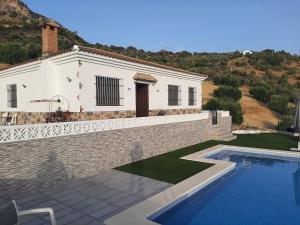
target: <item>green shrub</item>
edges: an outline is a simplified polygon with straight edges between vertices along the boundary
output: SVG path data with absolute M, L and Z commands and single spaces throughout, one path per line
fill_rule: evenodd
M 231 75 L 226 75 L 222 76 L 215 76 L 213 79 L 214 84 L 217 85 L 226 85 L 235 87 L 239 87 L 240 85 L 240 80 L 235 77 Z
M 203 107 L 203 109 L 208 110 L 219 110 L 221 109 L 220 104 L 219 98 L 218 100 L 217 98 L 213 98 L 209 100 Z
M 270 69 L 266 69 L 268 70 L 265 70 L 265 75 L 272 78 L 274 76 L 272 71 Z
M 253 70 L 248 74 L 252 77 L 254 77 L 256 75 L 256 71 Z
M 276 112 L 280 114 L 284 114 L 287 110 L 289 100 L 288 96 L 272 95 L 268 104 L 269 108 Z
M 230 111 L 230 115 L 232 116 L 232 122 L 235 124 L 242 124 L 243 120 L 243 114 L 242 109 L 240 103 L 233 100 L 234 99 L 226 98 L 213 98 L 205 105 L 202 107 L 206 110 L 225 110 Z
M 13 64 L 21 62 L 27 59 L 26 49 L 19 43 L 17 42 L 12 42 L 8 44 L 0 44 L 0 62 L 8 63 L 9 64 Z
M 293 116 L 289 115 L 285 115 L 281 117 L 278 127 L 278 130 L 282 130 L 285 131 L 288 129 L 286 128 L 291 128 L 291 126 L 293 122 Z
M 236 87 L 229 86 L 225 85 L 223 85 L 218 88 L 218 89 L 214 91 L 214 96 L 218 98 L 222 98 L 225 97 L 233 99 L 236 101 L 238 101 L 242 96 L 242 94 L 240 90 Z
M 297 69 L 295 68 L 289 68 L 287 72 L 287 75 L 295 75 L 297 73 Z
M 270 97 L 273 93 L 273 91 L 265 86 L 259 85 L 257 86 L 255 86 L 249 89 L 251 90 L 249 91 L 252 96 L 256 99 L 262 102 L 263 102 L 267 103 L 270 99 Z
M 14 18 L 18 16 L 18 13 L 15 11 L 13 11 L 9 13 L 10 17 L 13 17 Z
M 243 61 L 241 62 L 237 61 L 233 64 L 235 64 L 235 66 L 240 67 L 248 65 L 247 64 L 247 63 Z

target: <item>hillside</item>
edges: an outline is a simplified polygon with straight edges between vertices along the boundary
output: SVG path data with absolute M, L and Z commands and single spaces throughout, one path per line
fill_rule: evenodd
M 252 97 L 249 93 L 249 87 L 245 86 L 241 88 L 243 95 L 240 101 L 242 108 L 244 119 L 244 121 L 241 126 L 235 128 L 244 127 L 263 129 L 275 129 L 277 124 L 277 114 L 269 109 L 266 105 L 258 101 Z M 207 103 L 213 96 L 213 91 L 219 88 L 210 81 L 204 81 L 203 86 L 203 104 Z
M 271 110 L 264 104 L 253 98 L 249 93 L 249 87 L 245 86 L 241 87 L 243 95 L 241 100 L 240 100 L 242 108 L 244 115 L 244 121 L 242 125 L 242 126 L 249 127 L 253 127 L 261 129 L 275 129 L 278 121 L 277 116 L 277 114 Z
M 0 63 L 14 64 L 30 59 L 35 58 L 41 55 L 41 25 L 49 19 L 30 10 L 21 0 L 0 0 Z M 86 42 L 75 33 L 62 26 L 59 37 L 59 44 L 61 49 L 69 48 L 75 44 L 88 45 L 88 43 Z
M 59 31 L 59 48 L 62 50 L 71 48 L 75 44 L 92 47 L 123 54 L 129 56 L 171 66 L 174 67 L 208 75 L 208 79 L 212 80 L 216 77 L 222 77 L 231 76 L 235 77 L 242 86 L 250 88 L 260 86 L 270 91 L 268 98 L 272 95 L 283 96 L 287 97 L 290 103 L 294 103 L 297 95 L 299 95 L 300 81 L 300 56 L 295 55 L 282 51 L 276 51 L 268 49 L 245 56 L 239 52 L 217 53 L 196 52 L 192 53 L 187 51 L 175 52 L 163 50 L 156 52 L 145 51 L 131 46 L 127 47 L 110 46 L 99 44 L 92 45 L 77 35 L 76 31 L 70 31 L 60 23 L 61 27 Z M 0 0 L 0 69 L 5 67 L 10 64 L 15 64 L 23 61 L 41 56 L 41 26 L 48 18 L 32 11 L 21 0 Z M 263 103 L 256 100 L 249 95 L 248 90 L 243 90 L 244 95 L 240 102 L 245 116 L 243 125 L 251 126 L 255 126 L 268 129 L 274 127 L 276 115 L 268 108 L 268 104 Z M 204 91 L 204 103 L 211 99 L 211 94 L 216 87 L 209 83 L 205 83 L 208 91 Z M 294 109 L 288 109 L 290 115 Z
M 61 50 L 68 49 L 75 44 L 86 46 L 94 47 L 123 54 L 129 56 L 151 61 L 187 70 L 194 72 L 201 73 L 211 76 L 226 74 L 230 73 L 235 70 L 248 72 L 255 71 L 259 75 L 263 75 L 263 70 L 258 71 L 248 62 L 245 64 L 237 65 L 238 61 L 250 61 L 239 52 L 219 53 L 199 53 L 195 52 L 193 53 L 185 51 L 178 52 L 174 52 L 163 50 L 156 52 L 145 51 L 131 46 L 126 48 L 112 45 L 110 46 L 99 44 L 92 45 L 87 42 L 77 35 L 76 31 L 70 31 L 62 25 L 59 34 L 59 46 Z M 28 59 L 35 58 L 41 55 L 41 26 L 48 18 L 31 11 L 21 0 L 0 0 L 0 63 L 14 64 Z M 299 57 L 285 53 L 280 55 L 288 56 L 292 62 L 296 62 L 294 66 L 300 71 L 299 61 Z M 287 70 L 283 70 L 282 73 L 286 73 Z

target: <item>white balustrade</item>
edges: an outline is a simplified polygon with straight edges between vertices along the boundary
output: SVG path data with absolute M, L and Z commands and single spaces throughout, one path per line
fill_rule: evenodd
M 97 132 L 121 129 L 139 127 L 173 123 L 192 121 L 205 119 L 209 118 L 209 111 L 203 111 L 202 113 L 192 114 L 171 115 L 163 116 L 144 117 L 136 118 L 128 118 L 112 119 L 102 120 L 80 121 L 72 122 L 52 123 L 40 124 L 26 125 L 4 126 L 0 126 L 0 143 L 12 142 L 45 138 L 62 136 L 75 135 L 87 133 Z M 222 112 L 221 115 L 222 117 L 227 116 L 227 114 Z

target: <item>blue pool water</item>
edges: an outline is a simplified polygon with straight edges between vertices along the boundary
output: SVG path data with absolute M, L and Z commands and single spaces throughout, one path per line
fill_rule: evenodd
M 300 225 L 300 164 L 297 160 L 262 158 L 266 156 L 252 154 L 248 155 L 243 155 L 229 151 L 224 151 L 209 158 L 232 161 L 237 163 L 236 169 L 228 175 L 226 175 L 204 189 L 199 191 L 190 197 L 181 202 L 152 220 L 163 225 Z

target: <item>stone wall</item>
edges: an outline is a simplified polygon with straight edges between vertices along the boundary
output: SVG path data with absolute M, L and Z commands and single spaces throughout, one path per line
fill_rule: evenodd
M 71 112 L 70 115 L 72 120 L 75 121 L 98 120 L 106 119 L 125 118 L 132 118 L 136 116 L 135 111 L 102 111 L 100 112 Z M 34 124 L 45 123 L 46 119 L 49 115 L 49 113 L 31 112 L 0 112 L 0 117 L 4 113 L 9 113 L 10 116 L 14 115 L 12 114 L 17 114 L 17 124 L 19 125 L 30 124 Z M 191 108 L 187 109 L 180 109 L 158 110 L 150 110 L 149 112 L 149 116 L 156 116 L 161 113 L 165 113 L 165 115 L 174 115 L 183 114 L 198 113 L 202 111 L 201 109 L 194 108 Z
M 100 170 L 112 168 L 132 162 L 195 144 L 212 139 L 225 139 L 231 136 L 231 117 L 219 117 L 218 125 L 212 125 L 211 119 L 143 127 L 109 131 L 71 136 L 51 138 L 29 141 L 0 144 L 0 157 L 1 161 L 0 168 L 0 197 L 15 197 L 37 189 L 47 188 L 53 185 L 73 179 L 79 179 L 98 174 Z

